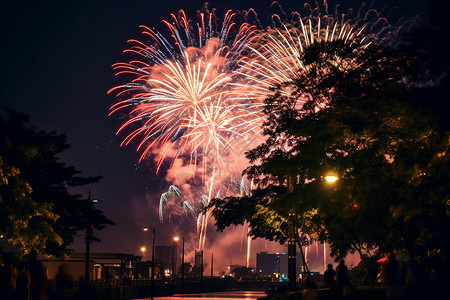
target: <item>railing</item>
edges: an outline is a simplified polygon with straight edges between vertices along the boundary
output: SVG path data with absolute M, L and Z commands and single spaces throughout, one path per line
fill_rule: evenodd
M 109 280 L 93 280 L 90 282 L 91 286 L 98 287 L 102 287 L 121 286 L 143 286 L 152 284 L 150 279 L 111 279 Z M 156 280 L 155 283 L 160 281 L 161 280 Z

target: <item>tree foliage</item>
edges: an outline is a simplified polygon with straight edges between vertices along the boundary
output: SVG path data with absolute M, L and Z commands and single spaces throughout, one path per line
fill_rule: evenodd
M 61 245 L 63 242 L 61 238 L 53 229 L 50 222 L 55 222 L 60 216 L 52 212 L 52 203 L 38 203 L 32 200 L 30 196 L 32 190 L 29 184 L 25 180 L 20 177 L 20 171 L 18 168 L 4 164 L 0 156 L 0 221 L 0 226 L 2 234 L 6 234 L 9 241 L 21 249 L 41 249 L 45 248 L 44 242 L 48 240 L 54 243 Z
M 337 41 L 314 44 L 305 49 L 302 58 L 305 68 L 299 79 L 280 87 L 266 102 L 267 121 L 264 125 L 265 142 L 247 154 L 253 165 L 244 172 L 263 187 L 245 202 L 257 201 L 258 208 L 247 208 L 249 217 L 242 211 L 238 213 L 251 223 L 254 218 L 260 218 L 273 225 L 275 219 L 294 211 L 292 222 L 312 239 L 330 243 L 332 255 L 339 258 L 357 250 L 362 256 L 377 248 L 380 252 L 401 251 L 412 253 L 434 253 L 448 258 L 448 248 L 444 242 L 450 238 L 448 230 L 450 223 L 448 176 L 449 130 L 443 127 L 426 101 L 436 87 L 419 87 L 406 80 L 422 70 L 416 59 L 406 58 L 401 53 L 373 44 L 367 47 L 357 43 L 348 44 Z M 213 212 L 220 227 L 234 222 L 220 218 L 234 215 L 229 211 L 238 206 L 239 199 L 231 198 L 222 200 Z M 327 186 L 323 178 L 330 170 L 339 177 L 338 182 Z M 287 178 L 294 178 L 293 192 L 288 193 L 280 187 L 286 186 Z M 258 194 L 278 186 L 279 192 L 262 197 Z M 303 106 L 298 105 L 300 100 L 308 99 Z M 291 94 L 287 96 L 282 91 L 291 90 Z
M 287 230 L 287 226 L 286 217 L 282 216 L 279 212 L 275 212 L 269 209 L 268 205 L 273 198 L 286 192 L 286 188 L 281 186 L 272 186 L 265 189 L 254 190 L 252 196 L 238 197 L 227 197 L 223 199 L 216 198 L 211 200 L 206 210 L 212 209 L 211 213 L 216 221 L 216 227 L 218 231 L 222 231 L 226 228 L 232 225 L 244 225 L 245 222 L 249 222 L 249 226 L 250 230 L 249 234 L 255 238 L 264 238 L 271 241 L 274 240 L 282 243 L 286 242 L 287 238 L 286 234 Z
M 96 209 L 86 200 L 82 200 L 80 195 L 73 195 L 68 191 L 69 187 L 81 186 L 98 181 L 101 177 L 79 177 L 80 172 L 72 166 L 68 166 L 60 161 L 59 154 L 71 147 L 66 142 L 66 137 L 53 131 L 49 133 L 39 131 L 29 123 L 29 116 L 5 108 L 0 120 L 0 225 L 0 232 L 7 237 L 9 242 L 21 249 L 25 254 L 34 249 L 43 254 L 58 256 L 67 253 L 69 245 L 73 243 L 77 232 L 86 228 L 89 224 L 97 229 L 101 229 L 107 224 L 114 224 L 104 216 L 102 212 Z

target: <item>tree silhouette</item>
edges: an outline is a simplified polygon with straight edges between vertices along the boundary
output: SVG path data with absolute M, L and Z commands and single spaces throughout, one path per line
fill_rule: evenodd
M 284 222 L 275 222 L 277 218 L 281 220 L 291 214 L 296 226 L 313 239 L 330 243 L 332 254 L 338 259 L 356 251 L 363 255 L 369 255 L 376 250 L 381 252 L 400 251 L 412 253 L 436 253 L 442 259 L 449 256 L 445 241 L 449 238 L 448 189 L 448 165 L 449 132 L 445 131 L 425 101 L 436 87 L 424 87 L 407 80 L 410 75 L 423 70 L 415 58 L 406 57 L 399 52 L 374 44 L 364 47 L 336 42 L 325 42 L 306 47 L 302 58 L 305 68 L 299 79 L 281 86 L 266 102 L 267 121 L 264 125 L 265 142 L 247 154 L 253 164 L 244 172 L 263 187 L 250 198 L 259 199 L 258 205 L 236 215 L 249 221 L 261 220 L 268 224 L 278 224 L 281 232 Z M 227 203 L 220 203 L 213 211 L 218 227 L 238 222 L 220 217 L 233 217 L 232 206 L 239 207 L 239 198 L 226 198 Z M 330 170 L 340 178 L 335 184 L 327 186 L 323 179 Z M 288 194 L 286 187 L 287 177 L 294 178 L 293 191 Z M 282 93 L 280 89 L 294 91 L 289 95 Z M 309 99 L 300 108 L 299 99 Z M 269 189 L 272 194 L 260 195 Z
M 39 131 L 29 123 L 29 116 L 4 108 L 0 120 L 0 140 L 1 174 L 2 180 L 0 187 L 1 196 L 0 209 L 1 218 L 0 225 L 0 230 L 13 245 L 17 246 L 26 254 L 34 249 L 43 254 L 47 255 L 60 256 L 68 253 L 68 246 L 73 243 L 78 230 L 84 230 L 88 224 L 97 229 L 102 229 L 106 224 L 115 224 L 105 217 L 101 211 L 94 208 L 88 200 L 82 200 L 81 195 L 73 195 L 68 191 L 69 187 L 76 187 L 99 181 L 101 177 L 79 177 L 80 172 L 72 166 L 68 166 L 59 160 L 59 154 L 71 147 L 66 142 L 66 137 L 53 131 L 49 133 Z

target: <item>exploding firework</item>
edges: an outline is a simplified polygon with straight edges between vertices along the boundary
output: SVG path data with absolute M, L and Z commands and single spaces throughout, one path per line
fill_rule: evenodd
M 338 12 L 339 6 L 336 6 L 334 13 L 329 13 L 326 0 L 323 5 L 312 8 L 308 3 L 304 5 L 304 13 L 293 12 L 290 19 L 282 19 L 280 14 L 272 14 L 272 25 L 258 33 L 258 41 L 253 43 L 249 48 L 253 54 L 252 59 L 244 60 L 244 67 L 246 76 L 251 78 L 256 84 L 252 96 L 256 98 L 265 99 L 275 89 L 288 97 L 292 91 L 290 89 L 284 90 L 282 85 L 292 82 L 305 75 L 306 68 L 303 63 L 302 55 L 308 46 L 315 44 L 339 41 L 344 44 L 356 46 L 356 49 L 362 50 L 373 42 L 393 46 L 401 32 L 409 30 L 414 21 L 407 20 L 396 26 L 392 25 L 373 8 L 366 8 L 363 4 L 354 17 L 352 9 L 343 14 Z M 351 69 L 355 67 L 355 60 L 342 61 L 337 56 L 334 63 L 341 68 Z M 302 105 L 310 98 L 308 94 L 303 94 L 297 100 L 297 109 L 301 109 Z M 274 2 L 272 6 L 284 13 L 278 3 Z
M 117 92 L 117 96 L 127 98 L 111 106 L 111 114 L 128 109 L 129 119 L 119 128 L 118 132 L 131 128 L 131 133 L 124 139 L 123 144 L 128 144 L 134 139 L 140 139 L 138 150 L 143 149 L 141 159 L 145 157 L 149 151 L 156 148 L 160 149 L 158 169 L 171 150 L 175 150 L 174 161 L 178 156 L 188 154 L 190 163 L 194 165 L 201 161 L 205 168 L 219 165 L 230 152 L 237 152 L 238 141 L 249 133 L 259 129 L 257 119 L 261 117 L 260 108 L 248 98 L 249 84 L 241 74 L 237 72 L 239 53 L 252 38 L 251 26 L 242 26 L 237 30 L 233 30 L 236 24 L 231 21 L 233 16 L 231 12 L 226 13 L 221 29 L 216 31 L 213 25 L 214 17 L 212 13 L 200 13 L 201 21 L 197 29 L 198 34 L 195 40 L 191 24 L 182 10 L 178 18 L 172 15 L 172 23 L 163 21 L 171 31 L 174 46 L 161 34 L 144 26 L 143 34 L 149 36 L 153 42 L 149 45 L 133 40 L 129 41 L 134 45 L 125 52 L 130 52 L 143 56 L 143 60 L 134 60 L 127 63 L 118 63 L 113 66 L 118 75 L 126 73 L 136 76 L 132 82 L 113 88 L 109 92 Z M 212 157 L 215 161 L 209 162 Z
M 220 23 L 213 13 L 206 11 L 199 14 L 200 20 L 195 26 L 181 10 L 178 16 L 172 15 L 170 21 L 163 21 L 170 33 L 170 37 L 142 25 L 143 33 L 150 41 L 145 43 L 130 39 L 131 46 L 126 52 L 137 55 L 140 59 L 114 65 L 117 75 L 128 74 L 133 78 L 130 82 L 111 89 L 121 100 L 111 107 L 111 113 L 125 113 L 127 120 L 117 132 L 129 131 L 122 144 L 127 145 L 134 140 L 138 140 L 138 151 L 142 151 L 141 160 L 151 153 L 158 153 L 157 173 L 165 159 L 172 159 L 171 165 L 180 160 L 194 169 L 192 178 L 196 177 L 196 169 L 200 170 L 202 179 L 196 191 L 172 185 L 160 197 L 160 218 L 163 219 L 163 209 L 168 208 L 172 213 L 194 215 L 197 219 L 197 227 L 200 234 L 199 249 L 204 247 L 208 213 L 202 210 L 212 198 L 249 193 L 248 185 L 239 175 L 246 165 L 244 153 L 262 141 L 261 128 L 264 119 L 263 108 L 264 100 L 276 89 L 305 75 L 305 67 L 302 61 L 302 54 L 305 48 L 316 43 L 339 41 L 362 48 L 373 42 L 386 43 L 407 25 L 392 26 L 373 9 L 359 10 L 353 18 L 352 11 L 342 14 L 336 11 L 330 14 L 325 1 L 323 7 L 312 7 L 306 4 L 304 14 L 292 13 L 290 19 L 283 19 L 281 14 L 272 14 L 272 25 L 263 30 L 247 23 L 240 25 L 233 21 L 234 14 L 230 11 L 226 13 L 224 19 Z M 306 94 L 297 99 L 299 110 L 308 98 Z M 345 67 L 351 68 L 353 61 L 347 61 Z M 290 90 L 281 91 L 289 96 Z
M 231 176 L 240 175 L 241 169 L 232 172 L 237 160 L 244 161 L 243 154 L 257 138 L 262 116 L 261 103 L 252 101 L 248 94 L 251 89 L 251 80 L 247 80 L 243 72 L 239 72 L 241 53 L 253 38 L 254 27 L 244 24 L 237 28 L 237 24 L 232 21 L 234 14 L 229 11 L 225 16 L 221 26 L 217 26 L 217 20 L 213 14 L 208 12 L 200 14 L 200 22 L 195 29 L 182 10 L 178 17 L 171 15 L 171 22 L 164 21 L 171 33 L 172 43 L 160 33 L 143 26 L 143 34 L 151 38 L 151 42 L 145 44 L 136 40 L 131 40 L 132 47 L 125 51 L 139 55 L 142 59 L 113 65 L 118 74 L 129 74 L 135 78 L 129 83 L 113 88 L 109 92 L 115 92 L 118 97 L 125 98 L 111 107 L 111 114 L 126 111 L 128 120 L 119 128 L 118 133 L 126 130 L 131 131 L 125 138 L 122 144 L 127 146 L 132 140 L 139 139 L 138 150 L 142 150 L 141 160 L 148 155 L 150 151 L 159 152 L 157 167 L 158 172 L 164 159 L 170 157 L 173 162 L 181 159 L 194 168 L 201 170 L 207 192 L 200 199 L 200 205 L 195 205 L 179 199 L 179 194 L 172 185 L 161 197 L 161 218 L 163 204 L 180 200 L 184 209 L 198 212 L 200 238 L 199 249 L 203 247 L 208 215 L 193 207 L 206 205 L 212 197 L 221 195 L 215 190 L 221 181 Z
M 316 110 L 320 110 L 327 106 L 332 90 L 329 95 L 321 95 L 316 99 L 307 91 L 298 91 L 288 85 L 308 74 L 308 67 L 304 65 L 303 54 L 305 49 L 314 44 L 331 44 L 336 42 L 340 45 L 345 45 L 356 54 L 353 58 L 330 57 L 328 63 L 343 72 L 354 69 L 358 66 L 358 59 L 354 58 L 373 42 L 387 46 L 395 47 L 399 36 L 402 32 L 410 30 L 414 23 L 414 19 L 400 20 L 400 24 L 392 25 L 374 9 L 361 7 L 355 17 L 352 10 L 342 14 L 338 12 L 338 6 L 333 14 L 329 14 L 326 0 L 323 8 L 318 5 L 313 9 L 308 3 L 304 7 L 306 11 L 303 15 L 297 12 L 292 13 L 290 19 L 282 19 L 279 14 L 272 14 L 272 25 L 258 33 L 258 39 L 249 47 L 251 51 L 250 59 L 243 60 L 243 72 L 255 82 L 255 87 L 252 92 L 252 97 L 261 101 L 269 97 L 275 91 L 283 96 L 291 96 L 295 90 L 296 109 L 300 111 L 305 103 L 310 100 L 314 100 Z M 286 150 L 292 149 L 293 145 L 286 136 L 279 139 L 285 141 L 279 144 Z M 323 249 L 324 267 L 326 264 L 326 246 L 324 243 Z M 319 69 L 317 74 L 327 74 L 328 69 Z M 273 5 L 278 7 L 282 10 L 276 1 Z M 271 149 L 275 151 L 279 149 Z

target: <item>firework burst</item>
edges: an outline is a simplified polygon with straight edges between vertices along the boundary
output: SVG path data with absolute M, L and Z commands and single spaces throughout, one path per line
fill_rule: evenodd
M 415 20 L 405 20 L 396 25 L 391 25 L 376 9 L 368 8 L 363 4 L 355 15 L 352 9 L 344 13 L 339 13 L 339 6 L 335 7 L 334 13 L 329 13 L 328 5 L 325 0 L 322 6 L 318 4 L 314 8 L 308 3 L 304 5 L 304 13 L 293 12 L 290 19 L 282 18 L 283 11 L 278 3 L 274 2 L 272 6 L 280 10 L 280 14 L 274 13 L 271 18 L 272 22 L 271 26 L 259 32 L 257 40 L 250 47 L 252 54 L 252 59 L 243 60 L 243 72 L 256 83 L 252 96 L 258 99 L 266 99 L 275 88 L 284 95 L 289 96 L 292 90 L 283 90 L 283 84 L 292 82 L 305 75 L 306 70 L 302 58 L 305 48 L 313 44 L 326 43 L 339 41 L 349 46 L 354 46 L 359 51 L 365 48 L 373 42 L 394 46 L 398 36 L 401 32 L 409 30 Z M 342 68 L 351 69 L 355 67 L 355 61 L 342 61 L 336 56 L 335 64 Z M 306 94 L 299 97 L 297 109 L 301 109 L 303 104 L 311 98 Z
M 171 15 L 171 22 L 163 21 L 171 33 L 172 43 L 160 33 L 143 26 L 143 34 L 150 38 L 151 43 L 144 43 L 131 39 L 132 46 L 126 51 L 140 56 L 142 60 L 134 60 L 127 63 L 118 63 L 113 66 L 118 75 L 127 74 L 135 77 L 132 81 L 108 91 L 123 99 L 111 107 L 111 114 L 118 112 L 127 112 L 127 120 L 117 132 L 130 131 L 121 144 L 126 145 L 135 139 L 139 139 L 138 150 L 142 150 L 141 160 L 151 152 L 158 149 L 157 172 L 166 158 L 171 157 L 172 164 L 180 158 L 195 169 L 200 163 L 205 193 L 192 204 L 182 199 L 180 191 L 174 186 L 170 186 L 168 191 L 162 194 L 160 204 L 160 218 L 164 207 L 171 203 L 179 203 L 171 206 L 197 214 L 200 236 L 199 249 L 204 246 L 208 214 L 204 214 L 202 208 L 207 205 L 211 198 L 220 195 L 217 188 L 227 177 L 240 176 L 241 169 L 234 171 L 235 159 L 244 161 L 243 153 L 250 148 L 251 141 L 256 141 L 260 127 L 262 115 L 261 103 L 252 101 L 248 94 L 252 83 L 240 69 L 241 54 L 254 37 L 254 28 L 246 23 L 238 28 L 236 23 L 232 22 L 233 15 L 229 10 L 220 26 L 216 26 L 217 20 L 213 14 L 208 12 L 200 14 L 200 22 L 195 29 L 182 10 L 178 17 Z
M 203 192 L 194 194 L 171 184 L 169 190 L 160 197 L 160 216 L 162 221 L 164 207 L 172 209 L 174 213 L 195 215 L 200 236 L 199 249 L 203 249 L 209 213 L 202 211 L 212 198 L 248 193 L 248 183 L 241 180 L 240 175 L 246 164 L 244 152 L 253 148 L 262 141 L 261 129 L 264 119 L 263 108 L 265 99 L 283 84 L 291 82 L 307 74 L 302 59 L 304 49 L 313 44 L 338 41 L 362 49 L 374 41 L 387 44 L 403 29 L 409 26 L 411 21 L 393 27 L 373 9 L 360 9 L 353 18 L 353 10 L 341 15 L 337 10 L 330 14 L 325 0 L 323 7 L 306 5 L 304 15 L 297 12 L 292 13 L 290 19 L 282 18 L 282 14 L 272 14 L 272 25 L 263 30 L 247 23 L 238 26 L 233 20 L 234 14 L 229 10 L 221 22 L 209 10 L 199 14 L 199 22 L 194 25 L 181 10 L 177 16 L 172 14 L 169 21 L 163 21 L 170 33 L 169 37 L 146 26 L 141 26 L 143 35 L 150 40 L 146 43 L 130 39 L 131 46 L 125 52 L 137 55 L 139 59 L 113 65 L 117 75 L 127 74 L 133 80 L 108 91 L 116 94 L 120 101 L 111 107 L 110 114 L 123 113 L 127 119 L 117 132 L 128 131 L 121 145 L 127 145 L 134 140 L 139 140 L 137 148 L 141 153 L 141 161 L 150 153 L 158 153 L 157 172 L 166 158 L 172 159 L 172 165 L 180 159 L 195 170 L 201 170 L 202 179 L 197 190 Z M 298 110 L 309 99 L 310 95 L 305 94 L 298 98 Z M 249 10 L 247 16 L 257 20 L 255 10 Z M 352 69 L 353 60 L 341 65 Z M 288 89 L 280 91 L 289 96 L 292 91 Z M 282 8 L 275 2 L 272 7 Z M 192 178 L 198 176 L 193 172 Z
M 172 23 L 164 21 L 172 33 L 175 47 L 159 33 L 145 26 L 143 33 L 151 38 L 153 43 L 149 45 L 133 40 L 129 41 L 134 45 L 126 51 L 140 55 L 145 59 L 116 64 L 112 67 L 120 74 L 131 74 L 136 77 L 132 82 L 113 88 L 109 92 L 116 92 L 118 97 L 127 97 L 111 107 L 111 113 L 127 110 L 129 118 L 117 131 L 131 130 L 122 143 L 126 145 L 135 139 L 141 139 L 137 150 L 142 150 L 141 161 L 152 149 L 159 148 L 161 153 L 158 160 L 158 170 L 169 152 L 176 150 L 175 160 L 179 155 L 189 154 L 191 165 L 202 161 L 205 167 L 218 165 L 224 155 L 236 150 L 237 144 L 233 142 L 248 133 L 258 130 L 256 119 L 261 115 L 260 110 L 248 97 L 248 85 L 241 73 L 237 72 L 239 53 L 252 38 L 252 26 L 242 26 L 234 33 L 233 28 L 237 25 L 231 21 L 233 15 L 230 11 L 226 14 L 220 30 L 216 31 L 213 25 L 214 14 L 200 14 L 201 22 L 197 29 L 197 39 L 193 38 L 192 28 L 183 11 L 178 19 L 172 14 Z M 218 161 L 208 162 L 206 157 L 216 157 Z

